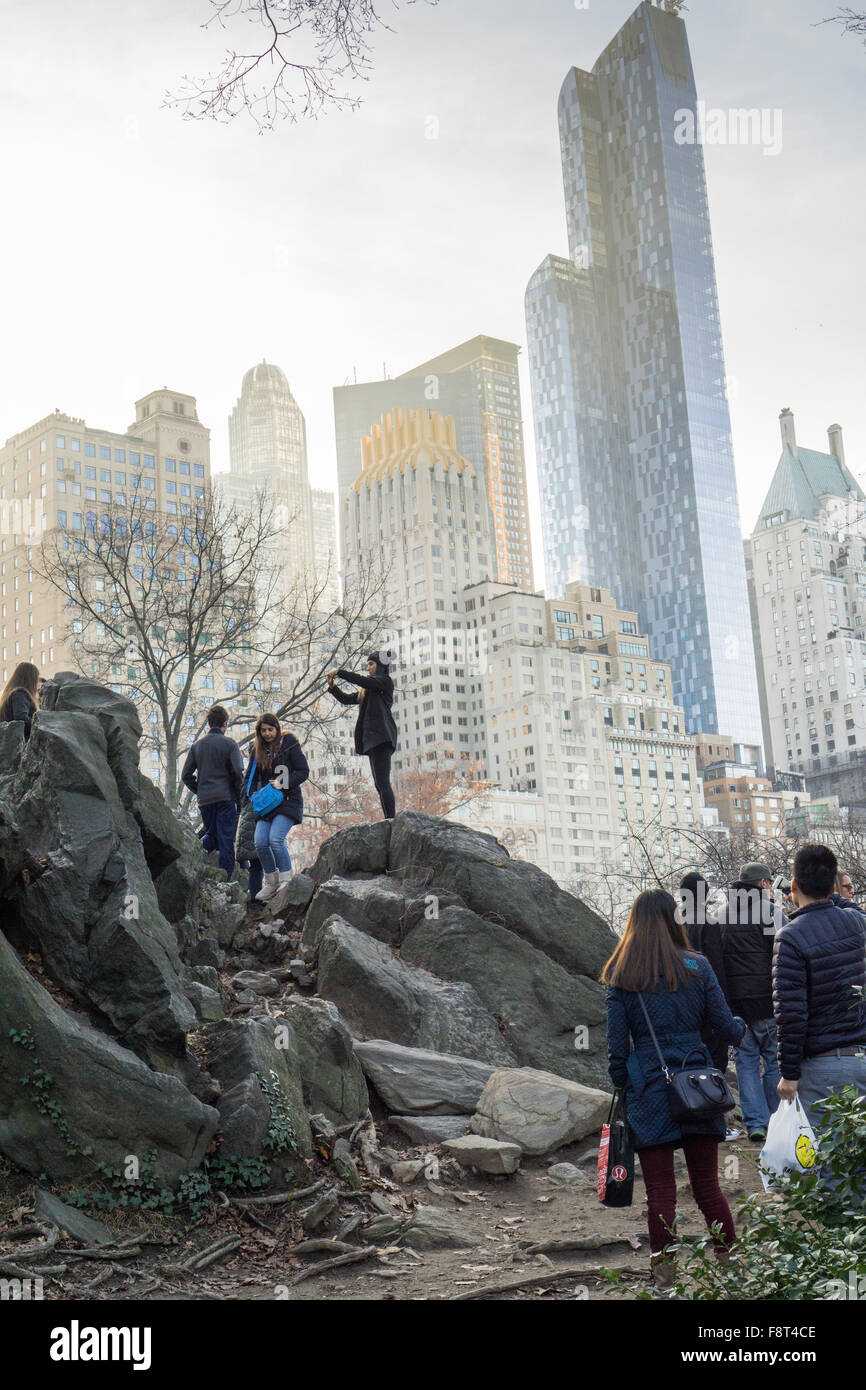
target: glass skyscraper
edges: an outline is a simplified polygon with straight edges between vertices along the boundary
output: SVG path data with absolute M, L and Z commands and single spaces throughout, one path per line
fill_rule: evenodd
M 698 108 L 684 21 L 642 2 L 589 72 L 572 69 L 562 85 L 558 113 L 570 257 L 548 256 L 528 282 L 526 312 L 548 586 L 557 595 L 573 579 L 610 588 L 620 605 L 637 611 L 651 639 L 653 656 L 672 665 L 677 696 L 692 730 L 728 734 L 745 743 L 760 743 L 761 731 L 702 150 L 699 143 L 677 143 L 685 123 L 675 113 Z

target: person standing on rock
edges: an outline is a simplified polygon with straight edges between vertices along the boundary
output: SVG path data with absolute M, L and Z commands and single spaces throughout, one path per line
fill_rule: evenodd
M 669 1089 L 642 1003 L 662 1048 L 666 1066 L 674 1072 L 688 1060 L 710 1066 L 710 1054 L 700 1035 L 709 1027 L 723 1041 L 738 1045 L 747 1025 L 732 1014 L 708 958 L 692 950 L 673 897 L 662 889 L 642 892 L 633 904 L 623 936 L 601 973 L 601 982 L 606 985 L 607 1032 L 610 1076 L 615 1086 L 625 1091 L 627 1113 L 645 1182 L 653 1282 L 659 1295 L 670 1293 L 677 1269 L 667 1249 L 677 1239 L 673 1233 L 677 1192 L 674 1164 L 675 1149 L 682 1147 L 694 1196 L 710 1231 L 717 1222 L 720 1231 L 712 1233 L 717 1256 L 724 1259 L 736 1236 L 730 1208 L 718 1182 L 718 1147 L 726 1128 L 724 1115 L 681 1123 L 673 1118 L 669 1100 Z
M 291 860 L 286 842 L 289 831 L 303 820 L 303 799 L 300 785 L 309 778 L 309 766 L 298 739 L 291 733 L 283 733 L 277 715 L 265 712 L 256 722 L 254 746 L 244 778 L 244 794 L 251 802 L 258 792 L 269 786 L 282 793 L 282 800 L 269 809 L 260 811 L 253 807 L 256 818 L 254 844 L 263 872 L 263 885 L 256 895 L 256 901 L 267 901 L 275 895 L 281 883 L 289 881 L 292 874 Z
M 393 819 L 395 812 L 395 799 L 390 779 L 391 758 L 397 746 L 397 728 L 391 711 L 394 697 L 394 687 L 383 652 L 369 653 L 367 660 L 368 672 L 366 676 L 340 668 L 327 674 L 329 693 L 343 705 L 358 705 L 358 713 L 354 733 L 355 750 L 358 755 L 368 757 L 375 787 L 379 796 L 384 819 Z M 349 693 L 340 689 L 335 683 L 338 679 L 359 686 L 359 690 Z
M 190 747 L 181 775 L 182 782 L 196 795 L 205 832 L 201 843 L 208 854 L 218 848 L 220 867 L 225 870 L 227 878 L 231 879 L 235 864 L 234 846 L 240 800 L 243 759 L 237 743 L 227 736 L 228 712 L 221 706 L 214 706 L 207 712 L 208 733 Z
M 23 721 L 25 740 L 30 737 L 32 717 L 39 705 L 39 673 L 37 667 L 31 663 L 23 662 L 15 668 L 0 697 L 0 722 Z

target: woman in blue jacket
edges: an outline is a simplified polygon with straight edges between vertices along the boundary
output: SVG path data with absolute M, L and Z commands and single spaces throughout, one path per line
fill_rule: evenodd
M 676 920 L 676 903 L 669 893 L 657 889 L 640 894 L 633 905 L 622 939 L 602 972 L 601 981 L 607 985 L 607 1027 L 610 1077 L 617 1088 L 625 1089 L 627 1110 L 646 1187 L 653 1280 L 662 1291 L 671 1288 L 676 1268 L 665 1247 L 675 1242 L 673 1231 L 676 1209 L 675 1149 L 683 1149 L 694 1197 L 710 1230 L 716 1222 L 721 1229 L 714 1239 L 717 1254 L 725 1254 L 735 1238 L 734 1221 L 718 1180 L 718 1144 L 725 1134 L 724 1115 L 682 1125 L 671 1116 L 667 1082 L 640 1003 L 642 997 L 669 1069 L 673 1070 L 690 1061 L 712 1065 L 710 1054 L 700 1035 L 709 1027 L 723 1041 L 738 1044 L 745 1030 L 744 1021 L 732 1015 L 708 959 L 690 949 L 684 926 Z
M 267 901 L 275 895 L 281 883 L 289 880 L 292 870 L 291 861 L 286 842 L 289 831 L 303 820 L 303 799 L 300 786 L 309 777 L 309 766 L 298 739 L 291 733 L 283 734 L 276 714 L 266 713 L 259 717 L 255 727 L 254 749 L 248 763 L 243 785 L 243 795 L 247 800 L 269 783 L 282 792 L 282 802 L 263 815 L 256 814 L 254 844 L 263 872 L 263 886 L 256 896 L 257 901 Z

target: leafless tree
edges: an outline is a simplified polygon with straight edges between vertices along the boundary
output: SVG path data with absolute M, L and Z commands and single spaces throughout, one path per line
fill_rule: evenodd
M 843 33 L 852 33 L 862 36 L 866 44 L 866 11 L 856 11 L 849 7 L 843 7 L 834 15 L 820 22 L 840 25 Z
M 676 836 L 658 820 L 644 823 L 626 822 L 628 833 L 622 843 L 630 848 L 627 856 L 620 850 L 617 858 L 584 875 L 576 876 L 568 885 L 571 891 L 588 903 L 618 931 L 622 929 L 634 898 L 646 889 L 661 888 L 673 894 L 686 873 L 695 869 L 703 874 L 713 888 L 722 889 L 738 880 L 741 868 L 750 861 L 765 864 L 773 877 L 791 878 L 795 853 L 802 843 L 819 840 L 833 850 L 841 868 L 851 875 L 855 898 L 866 900 L 866 821 L 839 819 L 810 827 L 760 836 L 747 831 L 722 834 L 702 826 L 678 826 Z
M 371 630 L 388 622 L 377 610 L 385 576 L 370 570 L 335 612 L 322 603 L 329 576 L 323 575 L 287 587 L 275 550 L 285 531 L 276 525 L 273 501 L 259 493 L 249 507 L 228 504 L 212 492 L 196 504 L 196 515 L 186 518 L 132 508 L 132 519 L 122 512 L 87 513 L 81 533 L 58 527 L 46 536 L 34 565 L 41 577 L 65 596 L 69 644 L 82 674 L 122 689 L 138 705 L 147 743 L 160 751 L 164 794 L 172 807 L 178 803 L 178 757 L 203 726 L 207 709 L 217 702 L 230 707 L 233 731 L 242 737 L 259 712 L 267 708 L 306 731 L 334 720 L 333 703 L 324 698 L 326 672 L 336 664 L 357 659 Z
M 209 0 L 213 12 L 202 28 L 217 25 L 224 30 L 245 23 L 255 31 L 250 51 L 226 50 L 222 66 L 201 79 L 184 75 L 180 92 L 166 94 L 166 104 L 180 109 L 185 119 L 212 119 L 226 122 L 245 111 L 263 133 L 281 121 L 317 117 L 324 109 L 356 109 L 361 98 L 352 92 L 353 85 L 368 80 L 373 33 L 390 27 L 381 16 L 378 0 Z M 389 0 L 393 11 L 416 0 Z

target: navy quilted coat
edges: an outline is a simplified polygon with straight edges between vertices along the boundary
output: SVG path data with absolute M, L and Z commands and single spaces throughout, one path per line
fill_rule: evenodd
M 777 1026 L 779 1062 L 782 1076 L 792 1081 L 800 1078 L 802 1060 L 820 1053 L 866 1041 L 866 920 L 861 911 L 835 906 L 829 899 L 800 907 L 776 935 L 773 966 L 774 1009 Z
M 626 1087 L 626 1105 L 637 1149 L 683 1140 L 683 1134 L 711 1134 L 723 1139 L 726 1127 L 724 1116 L 681 1126 L 670 1113 L 667 1083 L 636 993 L 610 986 L 606 992 L 609 1071 L 615 1087 Z M 669 991 L 662 976 L 657 993 L 646 989 L 642 995 L 666 1062 L 673 1071 L 689 1057 L 689 1062 L 711 1064 L 710 1054 L 700 1035 L 709 1026 L 723 1041 L 738 1044 L 745 1030 L 743 1020 L 732 1015 L 712 967 L 703 955 L 681 951 L 690 976 L 688 987 L 682 985 L 675 991 Z

